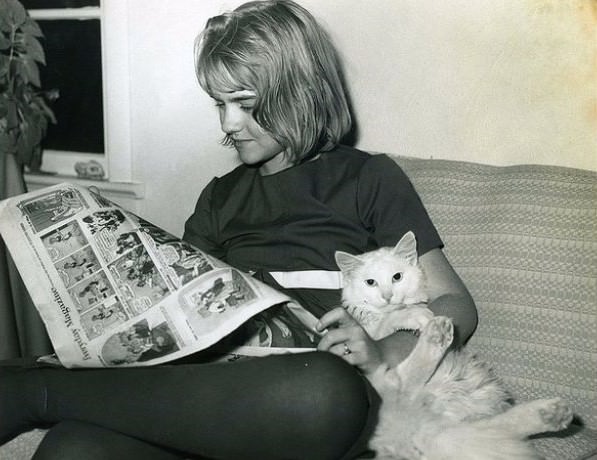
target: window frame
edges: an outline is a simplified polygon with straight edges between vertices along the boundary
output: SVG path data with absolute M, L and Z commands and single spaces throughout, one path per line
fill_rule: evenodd
M 101 0 L 99 6 L 75 8 L 35 9 L 28 10 L 31 17 L 36 20 L 69 19 L 100 19 L 103 93 L 104 143 L 104 154 L 44 150 L 42 167 L 43 171 L 55 173 L 60 177 L 77 177 L 74 166 L 76 162 L 94 160 L 103 165 L 108 182 L 129 183 L 134 182 L 131 141 L 129 62 L 128 15 L 128 0 Z

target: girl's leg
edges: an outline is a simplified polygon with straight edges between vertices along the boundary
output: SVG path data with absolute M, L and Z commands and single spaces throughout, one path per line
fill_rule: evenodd
M 57 424 L 50 429 L 41 442 L 32 460 L 95 460 L 118 459 L 169 460 L 180 460 L 186 458 L 183 454 L 174 452 L 116 432 L 91 424 L 75 421 L 65 421 Z
M 15 377 L 21 376 L 20 385 L 3 378 L 7 391 L 0 391 L 0 404 L 4 405 L 0 422 L 0 439 L 26 423 L 20 414 L 27 414 L 34 423 L 56 423 L 69 420 L 87 422 L 159 445 L 210 458 L 269 459 L 279 458 L 340 459 L 356 444 L 365 444 L 364 431 L 371 414 L 368 385 L 354 368 L 332 354 L 316 352 L 303 354 L 275 356 L 225 364 L 179 365 L 142 368 L 81 370 L 37 369 L 17 373 Z

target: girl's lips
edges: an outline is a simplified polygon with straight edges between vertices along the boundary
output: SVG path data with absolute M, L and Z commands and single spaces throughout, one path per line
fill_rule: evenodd
M 235 148 L 243 148 L 249 143 L 253 140 L 251 139 L 240 139 L 238 140 L 234 140 L 233 145 L 234 143 Z

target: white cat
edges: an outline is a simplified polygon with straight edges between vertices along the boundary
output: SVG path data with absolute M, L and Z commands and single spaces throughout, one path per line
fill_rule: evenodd
M 364 328 L 371 337 L 378 340 L 400 329 L 421 330 L 434 315 L 426 306 L 428 300 L 424 286 L 424 276 L 418 264 L 415 234 L 408 231 L 393 248 L 385 247 L 356 256 L 340 251 L 335 252 L 336 262 L 343 275 L 342 301 L 345 308 Z
M 538 400 L 512 406 L 508 393 L 486 364 L 478 359 L 466 349 L 446 352 L 453 339 L 453 324 L 447 317 L 436 317 L 421 303 L 426 301 L 423 278 L 417 263 L 415 236 L 409 231 L 394 248 L 381 248 L 359 256 L 336 252 L 336 260 L 344 276 L 343 303 L 348 310 L 373 338 L 378 339 L 398 329 L 418 329 L 422 331 L 416 346 L 407 358 L 396 367 L 380 366 L 369 378 L 382 399 L 377 427 L 370 441 L 370 448 L 376 451 L 378 459 L 427 460 L 518 460 L 540 459 L 526 438 L 532 434 L 563 429 L 571 422 L 572 412 L 561 399 Z

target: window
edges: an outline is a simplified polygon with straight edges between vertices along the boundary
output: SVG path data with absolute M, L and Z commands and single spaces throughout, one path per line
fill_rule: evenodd
M 103 100 L 100 19 L 76 20 L 39 20 L 38 23 L 44 34 L 44 46 L 46 57 L 46 66 L 40 66 L 40 76 L 45 89 L 57 89 L 60 97 L 52 104 L 58 123 L 49 125 L 43 144 L 45 150 L 80 152 L 104 154 Z
M 42 43 L 46 51 L 48 64 L 47 69 L 40 69 L 44 89 L 60 88 L 61 97 L 54 105 L 59 124 L 48 129 L 48 136 L 44 143 L 43 170 L 63 176 L 75 176 L 75 163 L 92 159 L 102 164 L 111 182 L 129 182 L 133 181 L 132 172 L 130 142 L 128 69 L 128 0 L 34 0 L 22 0 L 29 13 L 39 24 L 46 37 Z

